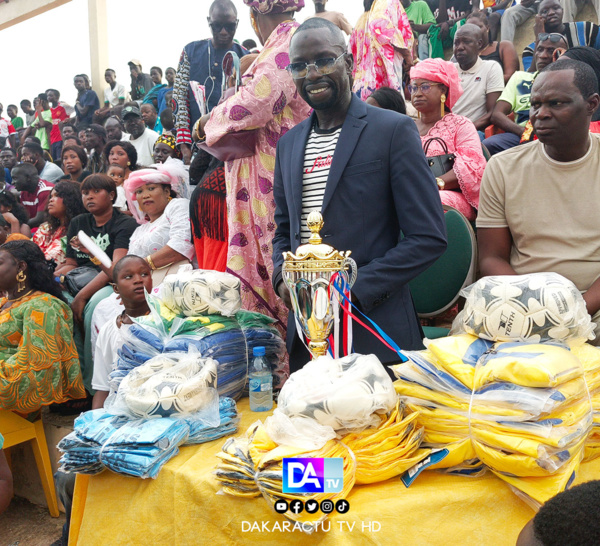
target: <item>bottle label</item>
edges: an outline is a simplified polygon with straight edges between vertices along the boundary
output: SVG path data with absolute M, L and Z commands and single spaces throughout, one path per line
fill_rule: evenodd
M 272 389 L 272 380 L 264 380 L 260 378 L 252 378 L 249 382 L 249 390 L 252 392 L 266 392 Z

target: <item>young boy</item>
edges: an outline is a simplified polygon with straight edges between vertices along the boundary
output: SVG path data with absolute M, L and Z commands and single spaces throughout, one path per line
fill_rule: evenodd
M 150 312 L 145 296 L 144 289 L 148 292 L 152 291 L 151 269 L 146 261 L 138 256 L 126 255 L 113 268 L 113 288 L 116 294 L 120 296 L 125 309 L 120 315 L 103 326 L 99 333 L 96 344 L 92 385 L 96 392 L 93 398 L 92 409 L 102 408 L 109 393 L 108 377 L 117 358 L 117 351 L 122 345 L 121 329 L 132 323 L 131 318 L 142 316 Z M 63 527 L 61 539 L 54 542 L 52 546 L 60 544 L 64 545 L 68 544 L 68 539 L 74 487 L 76 474 L 63 472 L 59 470 L 54 475 L 57 495 L 65 507 L 66 521 Z
M 96 392 L 93 398 L 92 409 L 102 408 L 110 390 L 109 386 L 108 377 L 117 358 L 117 351 L 124 342 L 120 332 L 134 322 L 130 319 L 148 314 L 150 310 L 145 298 L 145 291 L 150 293 L 152 289 L 152 281 L 150 265 L 143 258 L 132 255 L 127 255 L 118 262 L 113 269 L 114 291 L 120 297 L 125 309 L 115 320 L 111 320 L 101 328 L 96 343 L 92 387 Z

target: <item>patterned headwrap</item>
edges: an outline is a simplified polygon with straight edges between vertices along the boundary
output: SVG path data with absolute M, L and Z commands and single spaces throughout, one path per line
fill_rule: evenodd
M 156 141 L 154 146 L 159 143 L 163 143 L 171 148 L 176 152 L 174 157 L 181 160 L 181 154 L 176 145 L 176 139 L 172 134 L 166 133 L 158 137 Z
M 305 4 L 304 0 L 243 0 L 246 5 L 261 14 L 272 14 L 289 13 L 299 11 L 303 8 Z
M 445 103 L 450 111 L 463 93 L 459 78 L 458 72 L 454 63 L 437 58 L 430 58 L 419 62 L 419 63 L 410 69 L 410 79 L 422 79 L 443 84 L 449 89 L 447 98 Z
M 146 223 L 146 219 L 139 209 L 135 195 L 137 189 L 146 184 L 161 184 L 170 185 L 172 190 L 176 193 L 177 197 L 189 198 L 189 175 L 182 162 L 169 157 L 164 164 L 156 164 L 151 168 L 138 170 L 132 172 L 124 183 L 124 187 L 129 209 L 140 224 Z

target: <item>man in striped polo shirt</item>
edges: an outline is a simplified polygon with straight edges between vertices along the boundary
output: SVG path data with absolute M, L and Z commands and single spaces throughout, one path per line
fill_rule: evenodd
M 407 283 L 432 264 L 445 250 L 446 238 L 442 207 L 435 181 L 427 164 L 414 122 L 406 116 L 366 105 L 351 93 L 352 58 L 346 51 L 344 37 L 338 27 L 322 18 L 308 20 L 298 28 L 291 42 L 289 71 L 301 96 L 315 110 L 312 116 L 286 133 L 278 142 L 274 184 L 276 233 L 273 240 L 274 288 L 291 309 L 289 292 L 282 279 L 282 252 L 295 250 L 309 239 L 305 219 L 311 210 L 320 210 L 325 221 L 321 234 L 325 242 L 341 250 L 351 250 L 358 267 L 358 277 L 353 289 L 353 299 L 358 308 L 374 321 L 403 349 L 421 349 L 423 336 Z M 353 336 L 355 353 L 376 354 L 384 364 L 398 361 L 398 356 L 364 329 L 355 326 Z M 291 372 L 301 368 L 309 359 L 308 353 L 296 335 L 294 318 L 289 316 L 287 341 Z

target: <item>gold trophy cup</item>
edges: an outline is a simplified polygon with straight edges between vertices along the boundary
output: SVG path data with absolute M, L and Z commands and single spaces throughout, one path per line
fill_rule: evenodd
M 336 273 L 342 275 L 350 287 L 354 284 L 357 274 L 356 262 L 350 257 L 351 251 L 340 252 L 329 245 L 322 243 L 320 232 L 324 224 L 320 211 L 312 211 L 307 218 L 307 225 L 312 233 L 308 243 L 298 247 L 296 254 L 284 251 L 283 278 L 290 292 L 292 304 L 297 320 L 303 332 L 309 340 L 309 349 L 314 358 L 327 354 L 329 345 L 328 338 L 332 329 L 335 315 L 333 306 L 339 303 L 331 301 L 329 287 L 331 279 Z

